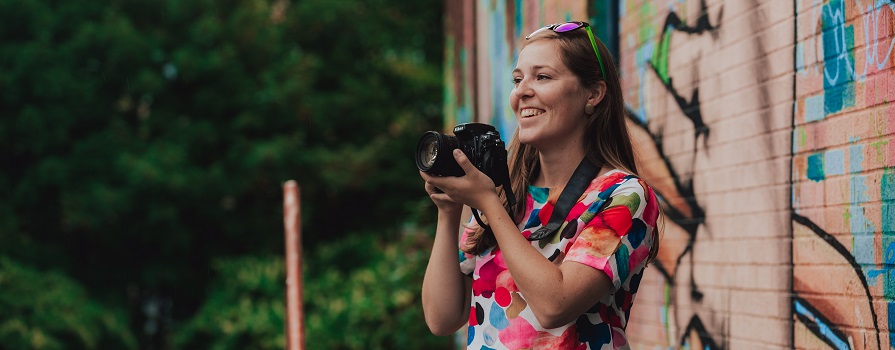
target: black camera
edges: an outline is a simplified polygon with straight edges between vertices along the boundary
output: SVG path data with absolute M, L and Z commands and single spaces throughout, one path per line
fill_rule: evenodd
M 460 149 L 467 157 L 474 166 L 488 176 L 496 186 L 501 186 L 506 197 L 508 206 L 514 205 L 516 201 L 512 191 L 509 176 L 507 158 L 507 151 L 498 131 L 491 125 L 479 123 L 466 123 L 455 126 L 453 130 L 455 136 L 447 135 L 432 131 L 424 133 L 417 145 L 416 156 L 416 163 L 419 169 L 428 174 L 440 176 L 462 176 L 466 174 L 456 161 L 452 153 L 454 149 Z M 473 210 L 473 214 L 477 222 L 487 230 L 491 229 L 481 219 L 477 210 Z
M 479 123 L 467 123 L 458 125 L 452 130 L 456 136 L 445 135 L 434 131 L 426 132 L 421 138 L 417 146 L 416 163 L 420 170 L 431 175 L 444 176 L 462 176 L 466 174 L 455 160 L 452 154 L 454 149 L 461 149 L 473 165 L 492 179 L 496 185 L 509 183 L 507 165 L 507 154 L 504 143 L 500 138 L 498 131 L 491 125 Z

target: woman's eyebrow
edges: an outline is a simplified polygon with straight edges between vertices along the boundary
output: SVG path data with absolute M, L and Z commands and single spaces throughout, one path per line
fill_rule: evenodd
M 551 67 L 552 66 L 546 65 L 535 65 L 530 67 L 532 71 L 533 70 L 534 71 L 542 69 L 545 69 L 556 70 Z M 523 70 L 522 69 L 517 67 L 512 71 L 513 73 L 520 72 L 520 74 Z

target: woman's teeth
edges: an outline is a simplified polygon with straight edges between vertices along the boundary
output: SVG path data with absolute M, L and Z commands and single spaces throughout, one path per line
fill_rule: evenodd
M 544 113 L 540 110 L 534 109 L 524 109 L 523 111 L 522 109 L 521 116 L 524 117 L 528 117 L 538 115 L 542 113 Z

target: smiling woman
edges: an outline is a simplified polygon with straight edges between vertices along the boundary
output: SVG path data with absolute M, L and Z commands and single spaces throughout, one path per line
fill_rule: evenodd
M 513 73 L 514 90 L 508 96 L 519 126 L 510 144 L 510 175 L 514 197 L 525 199 L 512 205 L 498 195 L 490 179 L 471 165 L 463 152 L 455 151 L 454 156 L 466 174 L 460 177 L 439 177 L 421 172 L 427 193 L 438 208 L 437 234 L 423 284 L 422 298 L 426 321 L 434 334 L 450 334 L 467 324 L 467 345 L 469 349 L 490 348 L 596 349 L 629 347 L 625 329 L 644 268 L 657 254 L 660 233 L 657 229 L 658 202 L 651 188 L 638 177 L 627 127 L 618 73 L 604 44 L 594 39 L 586 22 L 571 22 L 545 27 L 527 36 Z M 461 227 L 460 214 L 464 205 L 481 210 L 490 228 L 471 224 Z

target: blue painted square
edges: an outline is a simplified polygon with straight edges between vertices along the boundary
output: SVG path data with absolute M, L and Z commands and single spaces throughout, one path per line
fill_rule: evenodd
M 821 181 L 825 179 L 824 166 L 824 158 L 822 153 L 815 153 L 807 156 L 807 172 L 806 176 L 811 180 L 816 181 Z
M 849 147 L 849 172 L 855 173 L 863 171 L 863 164 L 864 158 L 863 149 L 863 145 L 854 145 Z
M 866 176 L 853 176 L 849 178 L 850 182 L 850 203 L 855 204 L 863 203 L 869 201 L 870 199 L 868 195 L 868 189 L 866 185 Z
M 824 172 L 826 176 L 841 175 L 845 173 L 844 169 L 845 167 L 844 150 L 831 150 L 824 153 Z
M 872 265 L 876 264 L 875 254 L 874 235 L 871 233 L 854 234 L 854 245 L 852 253 L 853 253 L 856 262 L 861 265 Z
M 851 206 L 849 209 L 849 216 L 850 214 L 849 223 L 851 234 L 869 233 L 873 233 L 875 230 L 871 221 L 865 216 L 865 212 L 864 207 L 860 206 Z
M 823 92 L 817 95 L 808 97 L 805 100 L 805 118 L 807 122 L 819 121 L 824 119 L 826 115 L 824 112 L 824 94 Z

